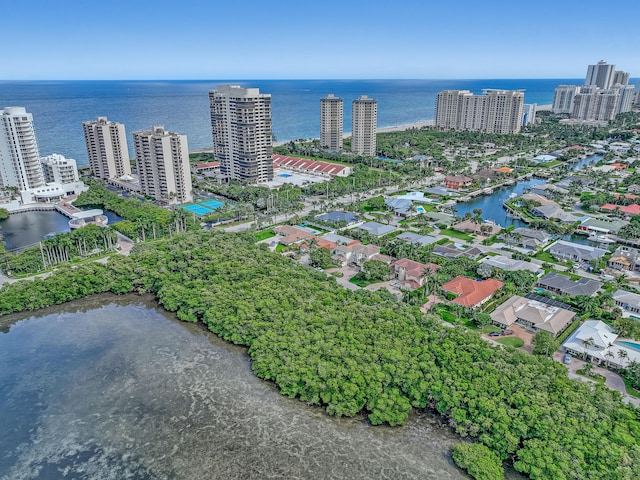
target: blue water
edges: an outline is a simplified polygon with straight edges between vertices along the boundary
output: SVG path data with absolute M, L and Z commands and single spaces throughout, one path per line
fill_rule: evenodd
M 210 208 L 214 210 L 219 208 L 223 206 L 225 204 L 222 202 L 214 200 L 209 200 L 211 201 L 202 202 L 203 205 Z
M 188 206 L 181 207 L 197 215 L 206 215 L 213 212 L 209 209 L 199 205 L 188 205 Z
M 0 82 L 0 106 L 23 106 L 32 114 L 41 154 L 59 153 L 77 160 L 79 165 L 87 165 L 87 159 L 81 123 L 103 115 L 126 125 L 130 153 L 133 158 L 131 132 L 159 124 L 170 130 L 188 135 L 189 149 L 207 148 L 212 144 L 210 126 L 208 91 L 222 84 L 237 84 L 255 87 L 272 95 L 273 119 L 273 132 L 277 140 L 282 141 L 319 136 L 319 99 L 330 92 L 344 99 L 344 131 L 350 131 L 351 101 L 363 93 L 378 100 L 378 127 L 398 125 L 433 119 L 436 93 L 445 89 L 468 89 L 479 94 L 483 88 L 525 89 L 525 103 L 551 104 L 554 88 L 560 84 L 581 83 L 581 79 L 496 79 L 490 80 L 290 80 L 220 81 L 76 81 Z
M 640 351 L 640 344 L 632 342 L 626 341 L 617 341 L 616 343 L 638 351 Z

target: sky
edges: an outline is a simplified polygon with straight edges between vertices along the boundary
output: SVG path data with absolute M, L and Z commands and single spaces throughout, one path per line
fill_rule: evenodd
M 407 79 L 556 78 L 583 78 L 588 65 L 603 59 L 636 77 L 640 76 L 640 33 L 637 0 L 618 0 L 609 7 L 593 0 L 540 0 L 527 2 L 499 0 L 472 1 L 466 0 L 314 0 L 246 0 L 234 2 L 227 0 L 110 0 L 102 2 L 71 0 L 23 0 L 2 9 L 0 63 L 0 80 L 167 79 Z

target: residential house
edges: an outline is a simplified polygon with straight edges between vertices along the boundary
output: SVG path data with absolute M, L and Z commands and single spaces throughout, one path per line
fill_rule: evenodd
M 422 236 L 418 234 L 411 232 L 404 232 L 396 237 L 397 239 L 413 245 L 425 246 L 430 244 L 436 242 L 437 238 L 430 236 Z
M 315 235 L 313 233 L 298 226 L 282 225 L 274 228 L 275 233 L 279 236 L 278 242 L 284 245 L 290 245 L 296 243 L 300 243 L 303 241 L 312 239 Z
M 481 169 L 471 175 L 472 178 L 479 180 L 481 184 L 485 184 L 499 178 L 500 174 L 493 169 Z
M 411 200 L 396 198 L 385 198 L 385 204 L 387 208 L 393 211 L 395 215 L 404 217 L 413 216 L 417 215 L 417 211 L 413 204 Z
M 566 197 L 570 192 L 566 189 L 553 184 L 542 184 L 530 187 L 530 193 L 535 194 L 549 198 L 556 196 L 562 197 Z
M 435 244 L 433 249 L 433 253 L 440 256 L 447 258 L 454 258 L 463 257 L 475 259 L 484 253 L 477 247 L 466 247 L 460 244 L 454 243 L 456 244 Z
M 640 294 L 638 294 L 618 289 L 612 296 L 616 305 L 623 310 L 623 316 L 629 316 L 633 315 L 636 319 L 640 320 Z
M 572 280 L 567 276 L 559 274 L 552 271 L 536 282 L 537 287 L 562 295 L 574 296 L 579 295 L 594 296 L 602 286 L 601 282 L 592 279 L 582 278 L 577 281 Z
M 603 363 L 614 367 L 623 368 L 627 367 L 631 362 L 640 362 L 640 350 L 633 348 L 618 340 L 618 336 L 610 326 L 599 320 L 587 320 L 576 331 L 572 333 L 562 346 L 563 350 L 568 353 L 586 359 L 599 364 Z
M 473 183 L 473 179 L 469 177 L 460 175 L 458 176 L 445 176 L 444 182 L 445 188 L 451 188 L 457 190 L 463 188 L 469 187 Z
M 572 223 L 576 222 L 580 220 L 580 218 L 576 217 L 557 206 L 551 205 L 541 205 L 531 209 L 531 213 L 535 216 L 546 220 L 557 221 L 561 223 Z
M 452 215 L 447 214 L 439 212 L 425 212 L 421 215 L 428 219 L 437 225 L 442 225 L 449 226 L 456 222 L 456 218 Z
M 598 218 L 589 217 L 585 219 L 577 226 L 576 231 L 578 233 L 598 235 L 617 234 L 619 230 L 627 224 L 627 222 L 617 219 L 611 219 L 602 217 Z
M 537 276 L 541 275 L 544 271 L 541 266 L 533 263 L 521 260 L 516 260 L 506 256 L 498 255 L 500 256 L 490 256 L 483 258 L 480 262 L 505 271 L 528 271 Z
M 333 211 L 320 215 L 316 216 L 317 219 L 324 222 L 339 225 L 344 225 L 348 227 L 354 225 L 359 221 L 358 217 L 355 213 L 351 212 L 337 211 Z
M 404 258 L 402 259 L 398 259 L 391 263 L 391 267 L 395 278 L 400 282 L 401 288 L 409 290 L 414 290 L 425 284 L 426 279 L 425 276 L 425 272 L 435 273 L 441 266 L 432 263 L 424 264 Z
M 564 331 L 571 323 L 575 317 L 575 313 L 567 309 L 562 308 L 544 303 L 538 300 L 534 300 L 514 295 L 498 307 L 490 315 L 492 319 L 493 323 L 503 328 L 507 328 L 515 323 L 535 332 L 542 330 L 550 333 L 555 337 Z
M 607 266 L 614 269 L 619 270 L 640 271 L 640 253 L 637 249 L 625 246 L 621 246 L 615 251 L 607 262 Z
M 446 292 L 458 295 L 452 302 L 453 303 L 467 307 L 476 307 L 484 303 L 492 297 L 505 283 L 494 279 L 478 280 L 474 280 L 460 276 L 444 284 L 441 288 Z
M 638 215 L 640 214 L 640 205 L 634 203 L 630 205 L 623 205 L 605 204 L 600 207 L 600 209 L 606 211 L 610 212 L 614 212 L 618 210 L 622 213 L 629 216 Z
M 352 239 L 335 233 L 331 232 L 326 234 L 320 237 L 331 242 L 333 242 L 339 245 L 345 245 L 349 246 L 361 243 L 357 240 Z
M 441 186 L 434 186 L 436 187 L 425 188 L 425 193 L 433 195 L 442 197 L 446 197 L 455 196 L 456 192 L 453 191 Z
M 485 221 L 481 223 L 475 223 L 472 219 L 468 219 L 454 225 L 453 228 L 459 231 L 473 233 L 477 234 L 481 233 L 483 225 L 487 230 L 485 236 L 491 236 L 499 233 L 503 228 L 491 221 Z
M 391 225 L 387 225 L 381 224 L 377 222 L 367 222 L 355 228 L 359 230 L 365 231 L 376 237 L 380 237 L 386 234 L 396 230 L 397 228 Z
M 545 231 L 521 227 L 513 230 L 513 231 L 501 234 L 499 238 L 509 244 L 518 245 L 530 250 L 536 250 L 545 246 L 551 239 L 551 235 Z
M 571 175 L 556 183 L 555 185 L 562 188 L 569 189 L 574 182 L 577 182 L 581 184 L 581 188 L 584 189 L 586 188 L 595 182 L 595 180 L 590 178 L 579 176 Z
M 608 253 L 607 250 L 600 248 L 575 243 L 562 240 L 559 240 L 548 248 L 549 253 L 557 259 L 563 259 L 578 262 L 588 262 L 592 260 L 596 260 Z

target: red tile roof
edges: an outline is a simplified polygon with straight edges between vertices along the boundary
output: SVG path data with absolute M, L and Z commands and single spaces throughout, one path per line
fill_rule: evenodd
M 310 172 L 321 173 L 332 175 L 336 175 L 343 171 L 346 167 L 342 165 L 316 161 L 300 158 L 275 154 L 272 156 L 274 163 L 274 167 L 289 167 L 293 169 L 302 169 Z
M 196 164 L 195 167 L 196 169 L 212 167 L 218 167 L 220 166 L 220 162 L 212 161 L 213 162 L 209 162 L 198 164 Z
M 472 307 L 481 303 L 492 295 L 505 284 L 504 283 L 493 279 L 478 281 L 459 276 L 448 282 L 442 286 L 443 290 L 454 293 L 459 295 L 452 302 L 463 306 Z
M 640 215 L 640 205 L 636 204 L 633 204 L 626 206 L 610 204 L 605 204 L 599 208 L 603 210 L 614 211 L 619 208 L 621 212 L 631 215 Z

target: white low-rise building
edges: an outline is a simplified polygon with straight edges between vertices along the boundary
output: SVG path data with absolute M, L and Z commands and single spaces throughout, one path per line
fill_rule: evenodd
M 610 326 L 599 320 L 590 320 L 584 322 L 565 342 L 562 346 L 563 350 L 578 357 L 590 360 L 598 364 L 604 364 L 616 367 L 625 368 L 632 362 L 640 362 L 640 343 L 629 339 L 620 339 Z

